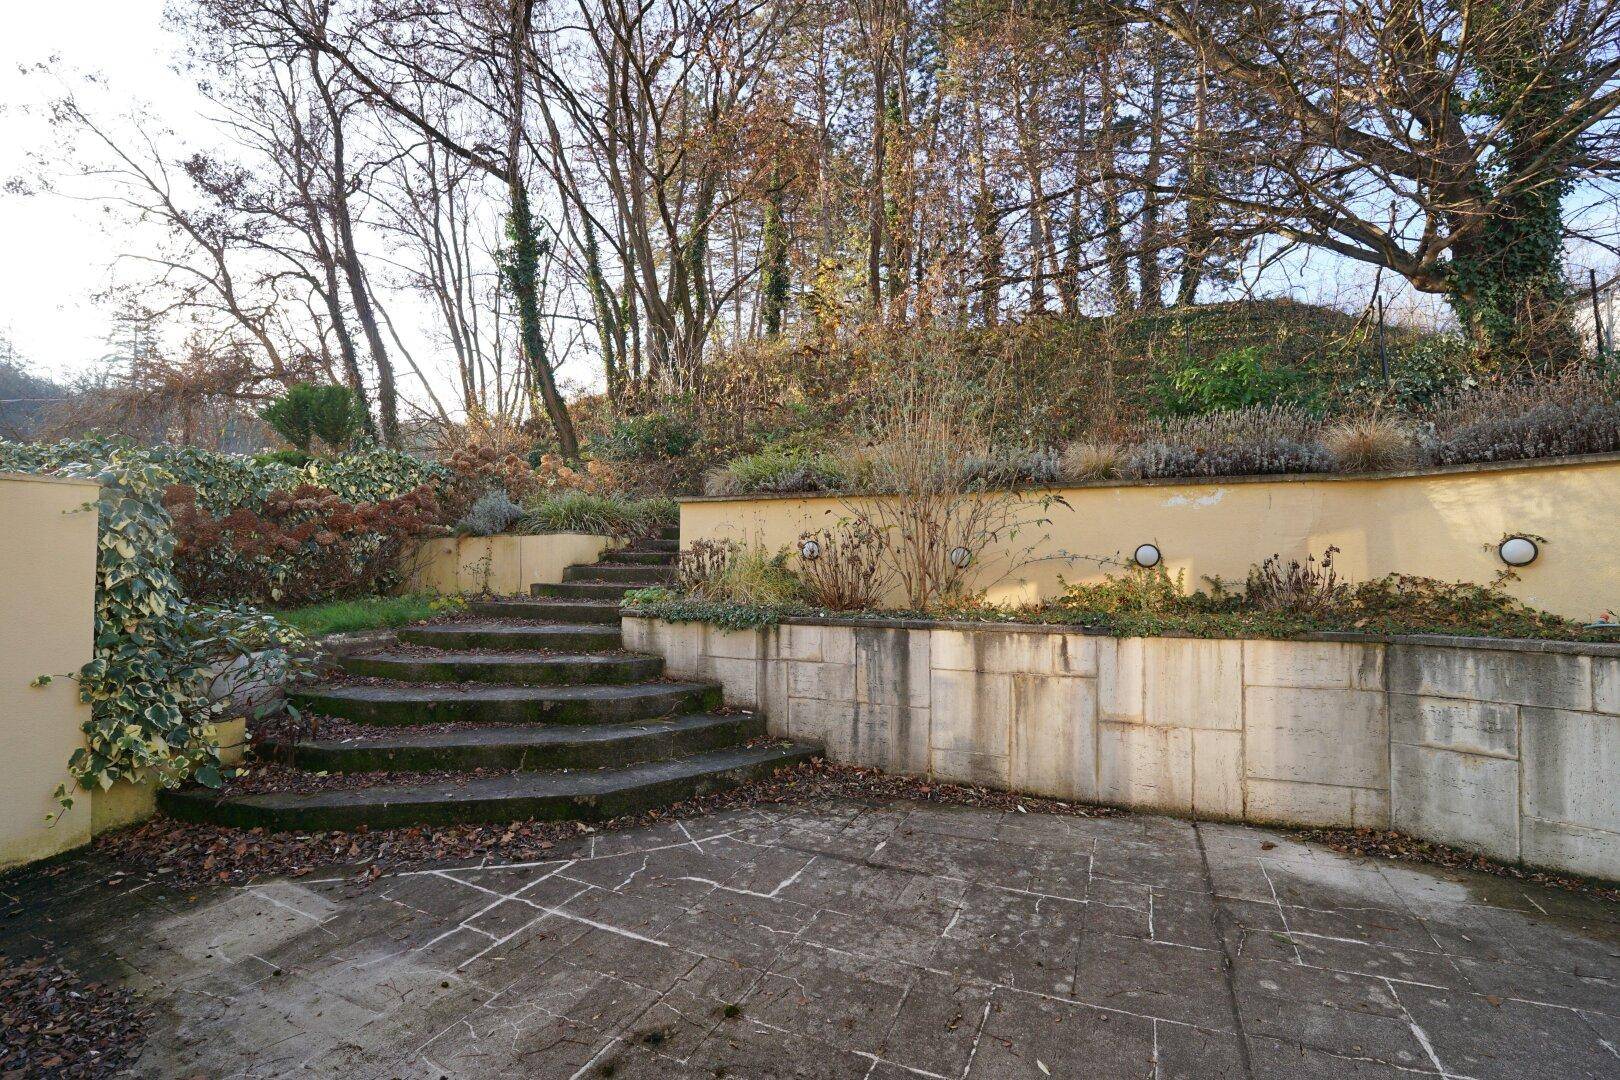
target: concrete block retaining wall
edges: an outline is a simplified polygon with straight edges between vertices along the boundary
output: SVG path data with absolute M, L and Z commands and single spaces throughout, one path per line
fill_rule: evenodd
M 793 622 L 761 630 L 729 631 L 705 624 L 625 618 L 625 647 L 664 655 L 669 674 L 717 680 L 730 704 L 763 710 L 773 734 L 820 742 L 833 760 L 1062 798 L 1208 817 L 1284 824 L 1386 827 L 1491 856 L 1620 880 L 1620 647 L 1434 638 L 1294 641 L 1111 638 L 1050 628 L 903 623 Z

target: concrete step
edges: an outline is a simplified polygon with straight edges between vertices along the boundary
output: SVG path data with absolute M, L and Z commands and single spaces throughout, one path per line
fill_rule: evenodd
M 294 704 L 305 711 L 371 724 L 413 725 L 417 724 L 472 723 L 496 725 L 547 723 L 593 724 L 657 718 L 718 708 L 721 704 L 720 687 L 704 683 L 665 681 L 625 685 L 593 684 L 567 686 L 495 686 L 472 684 L 450 688 L 401 684 L 340 684 L 312 687 L 290 695 Z
M 667 583 L 673 580 L 674 570 L 670 567 L 602 562 L 591 564 L 578 564 L 565 568 L 563 576 L 564 582 L 605 582 L 622 583 L 637 587 Z
M 260 751 L 273 760 L 309 771 L 346 772 L 375 771 L 435 771 L 485 769 L 537 770 L 617 767 L 640 762 L 678 758 L 733 746 L 765 735 L 764 717 L 751 713 L 699 713 L 658 720 L 593 725 L 468 727 L 446 731 L 421 731 L 408 728 L 385 729 L 362 738 L 324 739 L 317 737 L 294 741 L 269 740 L 259 744 Z
M 621 649 L 622 641 L 619 628 L 603 624 L 579 623 L 528 624 L 496 620 L 468 621 L 407 627 L 398 631 L 396 637 L 403 642 L 449 649 L 480 649 L 498 651 L 560 650 L 574 652 Z
M 469 603 L 467 610 L 472 615 L 501 619 L 533 620 L 542 623 L 565 622 L 569 623 L 620 624 L 619 597 L 610 599 L 586 600 L 525 600 L 477 601 Z
M 620 549 L 607 552 L 608 561 L 615 563 L 673 567 L 677 560 L 677 553 L 673 550 L 652 550 Z
M 558 584 L 532 584 L 530 588 L 531 597 L 573 600 L 619 601 L 628 590 L 638 587 L 635 583 L 593 581 L 566 581 Z
M 661 539 L 667 542 L 672 541 L 678 543 L 680 539 L 680 530 L 679 526 L 667 526 L 659 529 L 656 534 L 657 538 Z
M 160 792 L 160 804 L 167 813 L 182 820 L 248 828 L 310 831 L 529 820 L 600 820 L 655 808 L 766 776 L 783 767 L 805 761 L 819 752 L 813 746 L 781 742 L 759 746 L 724 749 L 672 760 L 581 772 L 515 772 L 457 783 L 340 787 L 309 794 L 271 793 L 222 796 L 201 787 Z
M 534 652 L 500 652 L 448 651 L 425 653 L 384 651 L 363 655 L 343 657 L 337 662 L 340 669 L 354 675 L 415 683 L 478 682 L 539 686 L 589 684 L 623 684 L 658 678 L 664 669 L 662 657 L 627 654 L 554 654 Z

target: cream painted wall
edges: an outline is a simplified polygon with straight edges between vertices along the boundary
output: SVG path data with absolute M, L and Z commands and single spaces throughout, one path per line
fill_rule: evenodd
M 68 678 L 92 658 L 97 544 L 96 483 L 0 473 L 0 747 L 0 866 L 41 858 L 87 842 L 91 831 L 91 800 L 82 793 L 74 808 L 49 827 L 45 818 L 61 809 L 51 795 L 59 783 L 73 783 L 65 767 L 73 751 L 83 744 L 82 724 L 91 716 L 89 706 L 79 701 L 77 684 Z M 48 686 L 29 685 L 45 673 L 56 677 Z
M 1159 545 L 1170 573 L 1185 572 L 1188 588 L 1203 587 L 1206 575 L 1241 582 L 1252 565 L 1275 553 L 1300 560 L 1336 544 L 1342 551 L 1336 563 L 1341 575 L 1357 582 L 1396 572 L 1489 584 L 1503 568 L 1494 548 L 1506 533 L 1527 533 L 1547 538 L 1539 558 L 1507 586 L 1512 594 L 1534 606 L 1583 620 L 1620 606 L 1620 556 L 1614 547 L 1620 524 L 1620 456 L 1376 477 L 1237 479 L 1054 489 L 1049 494 L 1063 499 L 1044 510 L 1048 523 L 1025 528 L 1011 546 L 1022 549 L 1034 544 L 1036 560 L 1007 572 L 1006 550 L 991 552 L 976 583 L 995 602 L 1032 601 L 1059 593 L 1060 580 L 1091 581 L 1118 567 L 1100 564 L 1098 558 L 1125 559 L 1143 541 Z M 682 501 L 681 538 L 684 546 L 699 538 L 731 539 L 772 549 L 794 544 L 801 532 L 830 527 L 849 514 L 849 503 L 837 496 Z M 1030 496 L 1026 516 L 1043 517 L 1037 498 Z
M 445 538 L 422 541 L 405 555 L 408 576 L 402 590 L 445 594 L 488 593 L 499 595 L 527 595 L 532 583 L 554 584 L 561 581 L 563 572 L 570 565 L 596 562 L 615 542 L 607 537 L 588 534 L 559 534 Z

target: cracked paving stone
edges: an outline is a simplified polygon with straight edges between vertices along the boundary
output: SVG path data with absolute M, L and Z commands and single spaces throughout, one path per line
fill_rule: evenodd
M 1 894 L 0 945 L 18 955 L 50 945 L 65 965 L 139 989 L 153 1007 L 147 1043 L 131 1075 L 146 1077 L 332 1076 L 350 1080 L 481 1077 L 820 1080 L 1131 1078 L 1162 1080 L 1463 1077 L 1479 1079 L 1620 1077 L 1620 905 L 1465 871 L 1349 856 L 1264 829 L 1135 815 L 1084 818 L 900 803 L 877 806 L 832 800 L 814 805 L 740 810 L 637 829 L 580 834 L 544 862 L 420 865 L 368 880 L 291 878 L 176 892 L 84 853 L 48 875 L 13 874 Z

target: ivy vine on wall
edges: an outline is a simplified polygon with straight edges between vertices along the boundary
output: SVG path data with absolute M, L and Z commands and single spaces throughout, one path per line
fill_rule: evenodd
M 184 596 L 173 573 L 174 537 L 162 494 L 180 478 L 164 459 L 164 452 L 111 440 L 82 440 L 43 446 L 0 441 L 0 470 L 90 479 L 100 484 L 94 658 L 71 676 L 92 713 L 84 728 L 86 742 L 68 761 L 69 773 L 86 789 L 107 789 L 117 781 L 154 779 L 169 787 L 191 778 L 211 787 L 221 783 L 220 746 L 215 726 L 228 704 L 211 700 L 210 685 L 221 666 L 252 654 L 254 676 L 272 681 L 300 674 L 307 662 L 308 640 L 270 615 L 246 607 L 196 604 Z M 72 807 L 72 794 L 65 784 L 55 792 L 65 809 Z

